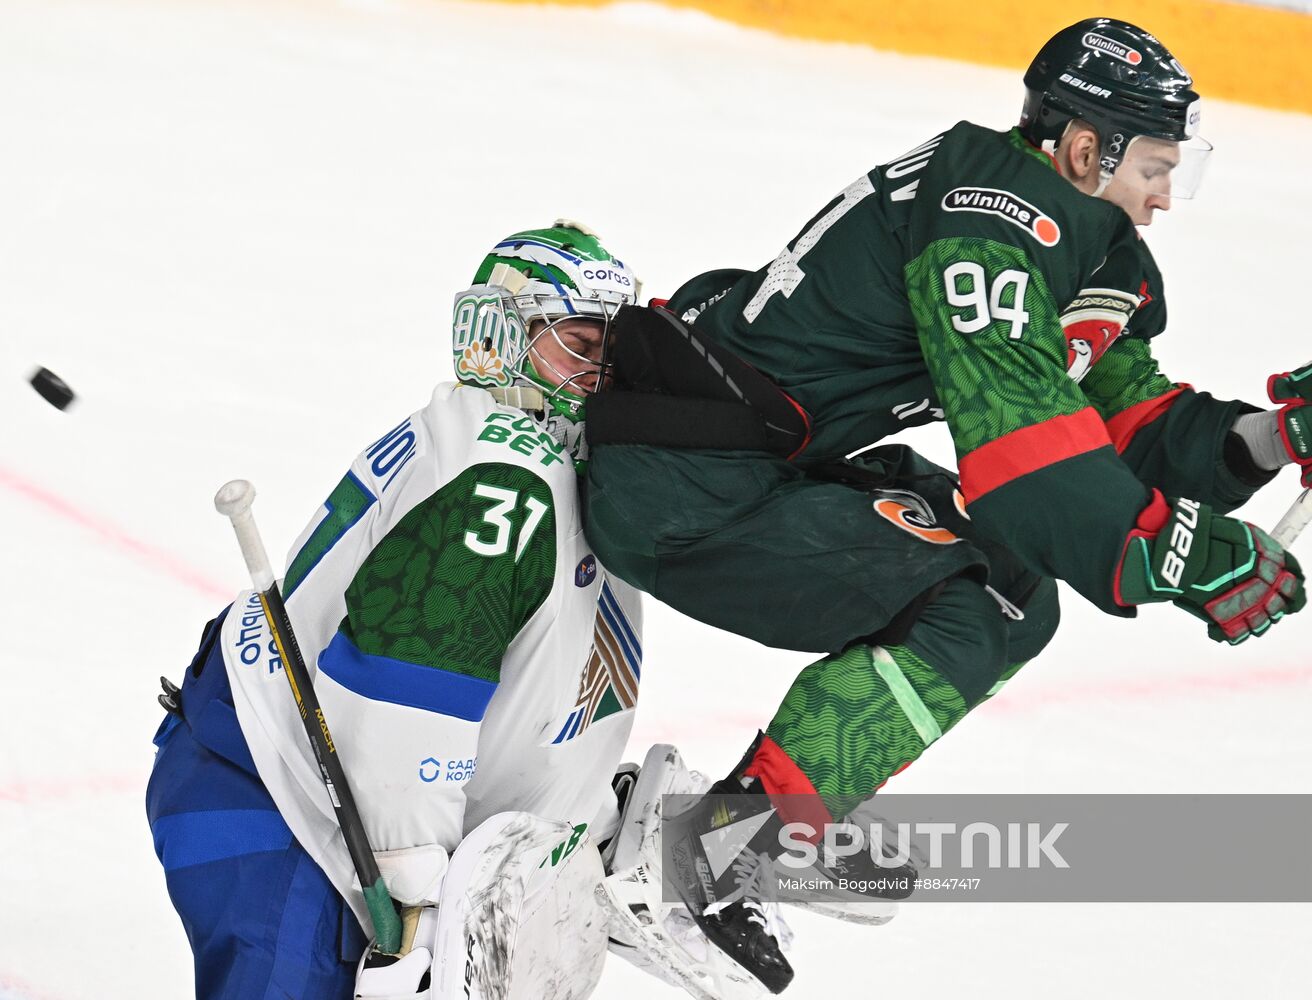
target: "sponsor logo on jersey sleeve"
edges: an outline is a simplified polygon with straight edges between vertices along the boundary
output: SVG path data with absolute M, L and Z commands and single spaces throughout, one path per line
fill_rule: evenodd
M 595 556 L 589 552 L 580 562 L 576 568 L 574 577 L 575 587 L 585 588 L 593 582 L 597 573 L 597 562 Z
M 970 212 L 996 216 L 1024 230 L 1045 247 L 1054 247 L 1061 240 L 1061 230 L 1057 222 L 1038 208 L 1010 192 L 997 189 L 974 187 L 958 187 L 947 193 L 943 198 L 941 205 L 944 210 L 952 212 Z

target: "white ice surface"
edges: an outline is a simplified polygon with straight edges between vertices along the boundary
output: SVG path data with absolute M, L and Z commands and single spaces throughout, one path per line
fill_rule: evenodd
M 245 579 L 231 532 L 210 506 L 217 485 L 239 475 L 258 484 L 257 514 L 276 560 L 358 450 L 448 378 L 448 302 L 496 237 L 564 214 L 594 224 L 660 295 L 708 266 L 760 266 L 848 181 L 961 118 L 1004 127 L 1020 105 L 1017 74 L 833 45 L 801 44 L 642 4 L 595 11 L 396 0 L 0 0 L 0 635 L 0 999 L 173 1000 L 190 994 L 189 953 L 151 847 L 143 805 L 159 673 L 179 678 L 203 623 Z M 1193 619 L 1160 607 L 1127 624 L 1069 601 L 1062 633 L 1045 656 L 895 783 L 897 791 L 1306 792 L 1312 784 L 1312 615 L 1236 651 L 1213 646 Z M 932 906 L 908 908 L 888 927 L 866 930 L 798 917 L 794 997 L 1279 997 L 1305 995 L 1308 906 Z M 1149 232 L 1170 287 L 1172 324 L 1158 351 L 1169 373 L 1225 396 L 1261 400 L 1265 375 L 1309 359 L 1307 223 L 1312 219 L 1312 119 L 1213 103 L 1204 129 L 1218 147 L 1201 201 L 1180 206 Z M 771 651 L 693 623 L 649 601 L 644 698 L 631 755 L 653 740 L 677 741 L 691 762 L 715 774 L 730 766 L 809 656 Z M 60 372 L 81 395 L 67 414 L 49 408 L 21 381 L 38 362 Z M 676 994 L 612 962 L 599 996 L 635 999 Z M 1296 490 L 1290 472 L 1250 507 L 1253 520 L 1273 524 Z M 951 457 L 941 427 L 916 438 L 939 461 Z

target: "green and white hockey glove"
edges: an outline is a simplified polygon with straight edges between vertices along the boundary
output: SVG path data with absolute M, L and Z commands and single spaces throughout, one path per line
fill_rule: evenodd
M 1293 461 L 1301 467 L 1303 486 L 1312 487 L 1312 405 L 1312 363 L 1292 371 L 1271 376 L 1268 383 L 1268 392 L 1272 401 L 1283 406 L 1278 412 L 1280 439 Z
M 1214 513 L 1209 506 L 1183 498 L 1170 504 L 1157 493 L 1129 538 L 1116 578 L 1117 601 L 1124 606 L 1169 601 L 1208 623 L 1210 638 L 1234 645 L 1261 634 L 1286 615 L 1302 610 L 1306 603 L 1305 578 L 1297 560 L 1257 526 Z

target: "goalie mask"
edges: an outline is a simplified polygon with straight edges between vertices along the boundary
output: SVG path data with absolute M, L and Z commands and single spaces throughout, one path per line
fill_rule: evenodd
M 453 350 L 457 378 L 464 383 L 491 389 L 505 402 L 525 409 L 546 410 L 575 423 L 582 419 L 585 396 L 603 382 L 608 367 L 606 350 L 612 317 L 622 305 L 636 303 L 640 283 L 631 270 L 604 247 L 595 233 L 575 222 L 557 219 L 550 228 L 517 232 L 498 243 L 481 263 L 471 287 L 456 295 L 453 318 Z

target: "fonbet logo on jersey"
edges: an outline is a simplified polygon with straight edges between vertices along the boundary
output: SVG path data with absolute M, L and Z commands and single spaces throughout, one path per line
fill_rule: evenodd
M 996 216 L 1024 230 L 1045 247 L 1054 247 L 1061 239 L 1061 230 L 1056 221 L 1031 204 L 1008 191 L 975 187 L 958 187 L 947 193 L 941 203 L 943 210 L 954 212 L 972 212 Z

